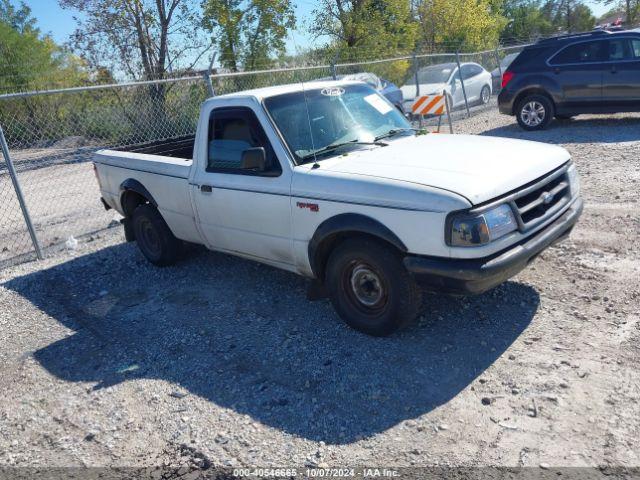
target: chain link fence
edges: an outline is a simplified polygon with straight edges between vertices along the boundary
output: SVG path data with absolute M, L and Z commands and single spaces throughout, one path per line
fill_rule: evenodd
M 212 87 L 216 95 L 275 85 L 303 82 L 367 72 L 393 83 L 406 92 L 425 94 L 434 92 L 419 92 L 421 82 L 417 78 L 426 67 L 438 68 L 476 62 L 490 72 L 499 67 L 501 61 L 523 47 L 508 47 L 485 52 L 406 55 L 385 59 L 211 75 L 196 75 L 182 78 L 111 85 L 102 85 L 32 92 L 0 94 L 0 122 L 8 148 L 0 161 L 0 267 L 37 257 L 37 242 L 45 253 L 54 248 L 74 247 L 73 237 L 89 236 L 118 223 L 117 214 L 105 211 L 99 201 L 100 196 L 91 161 L 93 153 L 99 149 L 131 146 L 139 143 L 193 135 L 197 124 L 200 105 L 209 95 Z M 28 211 L 33 227 L 33 236 L 29 231 Z M 21 186 L 25 209 L 21 208 L 20 193 Z M 455 108 L 466 110 L 458 103 Z

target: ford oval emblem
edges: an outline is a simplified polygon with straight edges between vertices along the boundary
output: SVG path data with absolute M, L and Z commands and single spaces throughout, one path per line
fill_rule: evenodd
M 327 96 L 339 96 L 343 95 L 345 92 L 344 88 L 338 87 L 333 87 L 329 88 L 325 88 L 321 90 L 321 94 Z
M 540 197 L 544 205 L 546 205 L 550 204 L 553 200 L 554 198 L 554 194 L 549 192 L 543 192 Z

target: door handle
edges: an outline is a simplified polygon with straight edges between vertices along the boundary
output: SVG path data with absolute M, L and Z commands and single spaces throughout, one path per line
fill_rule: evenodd
M 556 67 L 555 67 L 553 71 L 554 71 L 555 74 L 559 74 L 560 72 L 560 68 Z
M 614 74 L 618 73 L 617 68 L 614 66 L 612 66 L 611 69 L 611 73 Z
M 212 191 L 212 186 L 210 185 L 201 185 L 200 188 L 201 192 L 206 193 L 211 193 Z

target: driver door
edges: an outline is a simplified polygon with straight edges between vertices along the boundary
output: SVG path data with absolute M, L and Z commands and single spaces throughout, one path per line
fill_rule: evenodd
M 201 231 L 211 249 L 225 251 L 286 267 L 293 264 L 291 232 L 290 189 L 290 170 L 283 168 L 270 140 L 252 107 L 234 107 L 215 108 L 211 111 L 205 149 L 206 162 L 200 162 L 192 187 L 195 206 Z M 242 159 L 245 151 L 262 147 L 265 152 L 265 168 L 257 168 Z

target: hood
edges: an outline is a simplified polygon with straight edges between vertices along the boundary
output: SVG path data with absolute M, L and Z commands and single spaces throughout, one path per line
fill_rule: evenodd
M 436 83 L 434 84 L 420 84 L 419 90 L 421 95 L 427 95 L 437 93 L 441 93 L 446 87 L 446 83 Z M 402 85 L 401 90 L 403 94 L 403 98 L 406 100 L 412 100 L 416 98 L 416 84 L 407 84 L 403 86 Z
M 434 187 L 456 193 L 466 198 L 474 205 L 490 200 L 516 189 L 544 175 L 570 159 L 570 154 L 563 148 L 542 143 L 496 137 L 440 134 L 405 137 L 391 141 L 388 146 L 356 151 L 344 156 L 329 158 L 320 162 L 323 170 L 388 179 Z

